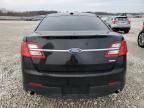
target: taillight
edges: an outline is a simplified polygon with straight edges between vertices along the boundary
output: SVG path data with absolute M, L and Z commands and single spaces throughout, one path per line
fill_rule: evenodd
M 112 23 L 115 24 L 118 22 L 115 20 L 113 20 Z
M 113 50 L 108 51 L 105 56 L 106 57 L 108 58 L 113 57 L 122 56 L 127 54 L 127 45 L 125 40 L 120 41 L 122 42 L 116 42 L 112 43 L 110 48 L 113 48 Z
M 110 88 L 111 87 L 112 87 L 120 83 L 119 81 L 115 80 L 110 80 L 108 84 Z
M 127 46 L 127 44 L 125 40 L 123 40 L 122 42 L 121 40 L 121 45 L 119 53 L 119 57 L 120 56 L 126 55 L 128 51 Z
M 128 24 L 131 24 L 131 22 L 132 21 L 128 20 Z
M 26 42 L 22 42 L 21 47 L 21 55 L 25 57 L 30 57 L 30 55 L 28 47 Z
M 40 46 L 38 44 L 31 42 L 22 42 L 21 47 L 21 55 L 25 57 L 39 58 L 45 58 L 45 56 L 43 52 L 35 50 L 33 49 L 40 49 Z

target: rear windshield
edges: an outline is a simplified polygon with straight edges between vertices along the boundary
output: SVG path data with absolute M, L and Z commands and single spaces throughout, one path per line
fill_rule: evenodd
M 126 17 L 118 17 L 114 19 L 117 19 L 115 20 L 124 21 L 128 21 L 128 18 Z
M 74 16 L 51 16 L 47 17 L 41 22 L 36 31 L 96 31 L 94 30 L 98 31 L 97 30 L 103 31 L 107 31 L 109 30 L 105 24 L 98 18 L 94 16 L 78 16 L 72 15 Z

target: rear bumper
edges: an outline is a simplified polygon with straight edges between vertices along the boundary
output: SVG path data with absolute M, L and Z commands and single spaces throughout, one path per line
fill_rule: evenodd
M 33 87 L 29 85 L 25 85 L 24 87 L 26 91 L 33 91 L 37 93 L 38 94 L 42 94 L 42 95 L 54 98 L 60 97 L 69 98 L 81 98 L 96 97 L 103 96 L 113 93 L 118 90 L 123 89 L 121 88 L 125 85 L 123 85 L 119 83 L 120 84 L 117 84 L 114 86 L 110 88 L 110 87 L 106 85 L 100 86 L 93 86 L 88 88 L 88 90 L 86 89 L 85 93 L 81 93 L 81 91 L 80 91 L 83 88 L 79 89 L 76 90 L 80 90 L 79 91 L 76 91 L 70 92 L 71 90 L 75 90 L 71 88 L 53 87 L 44 86 L 40 87 Z M 69 90 L 65 92 L 62 90 L 66 89 Z
M 37 93 L 38 94 L 40 94 L 51 97 L 66 97 L 70 98 L 77 97 L 97 97 L 107 95 L 113 93 L 118 90 L 122 90 L 125 84 L 125 76 L 126 70 L 124 69 L 116 69 L 110 72 L 98 74 L 91 74 L 83 75 L 85 74 L 79 75 L 67 75 L 49 74 L 44 74 L 40 72 L 29 70 L 23 70 L 23 85 L 25 90 L 28 91 L 33 91 Z M 37 87 L 33 86 L 30 84 L 31 82 L 38 83 L 42 84 L 42 86 Z M 112 84 L 108 83 L 111 81 L 118 81 Z
M 112 27 L 112 29 L 121 30 L 130 30 L 130 27 Z

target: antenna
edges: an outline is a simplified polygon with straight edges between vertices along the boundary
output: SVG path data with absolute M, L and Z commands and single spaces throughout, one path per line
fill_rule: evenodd
M 70 15 L 74 15 L 74 13 L 72 12 L 70 12 Z

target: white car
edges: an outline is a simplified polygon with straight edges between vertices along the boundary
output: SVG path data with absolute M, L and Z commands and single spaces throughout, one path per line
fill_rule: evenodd
M 108 18 L 104 21 L 113 29 L 111 30 L 118 31 L 123 31 L 124 33 L 128 33 L 130 30 L 131 26 L 131 22 L 128 18 L 127 16 L 112 16 L 110 17 L 106 17 Z

